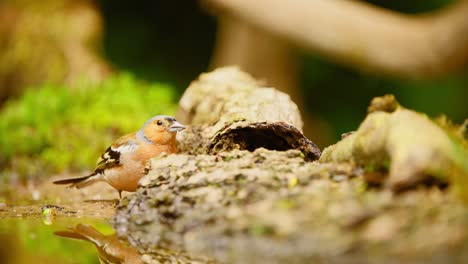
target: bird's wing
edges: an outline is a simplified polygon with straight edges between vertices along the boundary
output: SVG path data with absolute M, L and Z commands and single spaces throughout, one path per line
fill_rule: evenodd
M 121 165 L 120 161 L 122 154 L 133 152 L 137 146 L 136 135 L 137 134 L 133 133 L 122 137 L 118 139 L 109 147 L 107 149 L 101 156 L 97 162 L 97 164 L 94 173 L 98 174 L 102 174 L 106 170 Z

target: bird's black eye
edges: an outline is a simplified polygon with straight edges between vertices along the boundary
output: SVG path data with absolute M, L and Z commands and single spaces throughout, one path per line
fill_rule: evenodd
M 161 126 L 163 123 L 161 120 L 158 120 L 157 123 L 157 125 Z

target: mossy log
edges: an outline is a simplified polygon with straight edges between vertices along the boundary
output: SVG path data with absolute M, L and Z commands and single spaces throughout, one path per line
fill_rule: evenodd
M 298 108 L 288 95 L 273 88 L 262 87 L 260 83 L 247 74 L 233 67 L 219 69 L 207 74 L 203 74 L 189 86 L 180 101 L 180 106 L 177 118 L 183 123 L 191 125 L 191 129 L 181 135 L 179 150 L 184 153 L 212 154 L 233 149 L 243 149 L 251 151 L 261 147 L 272 150 L 280 150 L 297 149 L 301 151 L 307 160 L 317 160 L 320 156 L 320 151 L 315 144 L 304 136 L 302 132 L 303 125 Z
M 381 145 L 388 141 L 372 140 L 377 131 L 369 129 L 367 134 L 361 128 L 330 149 L 344 150 L 324 155 L 322 162 L 307 162 L 319 156 L 315 146 L 300 133 L 300 118 L 295 107 L 285 95 L 269 88 L 259 88 L 255 80 L 233 68 L 225 68 L 202 76 L 190 86 L 180 103 L 179 119 L 192 127 L 178 137 L 180 153 L 156 157 L 150 162 L 148 174 L 140 181 L 138 190 L 121 201 L 113 221 L 117 234 L 126 238 L 148 256 L 148 262 L 160 263 L 161 251 L 172 253 L 164 261 L 177 259 L 180 263 L 193 261 L 235 263 L 465 263 L 468 259 L 468 210 L 463 202 L 437 186 L 413 189 L 397 194 L 386 188 L 370 188 L 363 169 L 353 158 L 364 154 L 354 153 L 356 143 L 349 140 L 365 134 L 362 139 L 370 142 L 364 151 L 375 160 L 388 160 L 389 155 Z M 393 111 L 400 106 L 384 102 L 376 108 L 375 115 L 390 114 L 381 110 Z M 387 117 L 383 123 L 375 122 L 370 124 L 392 124 Z M 395 117 L 403 122 L 407 114 L 404 110 L 401 117 Z M 396 147 L 402 147 L 413 142 L 403 141 Z M 405 127 L 389 126 L 406 133 Z M 382 129 L 384 135 L 390 135 L 390 130 Z M 347 143 L 352 148 L 343 148 Z
M 402 107 L 396 100 L 392 94 L 374 98 L 368 109 L 369 114 L 356 131 L 345 137 L 338 143 L 326 148 L 320 160 L 322 162 L 354 162 L 358 165 L 369 168 L 369 172 L 382 171 L 380 179 L 372 179 L 372 181 L 379 180 L 395 191 L 405 190 L 423 182 L 435 180 L 443 184 L 450 183 L 459 194 L 468 202 L 468 150 L 464 147 L 466 143 L 463 137 L 465 126 L 456 129 L 440 126 L 425 115 Z
M 436 188 L 424 188 L 394 196 L 390 190 L 367 189 L 365 179 L 352 176 L 360 172 L 348 164 L 306 162 L 298 150 L 274 151 L 261 148 L 253 152 L 237 150 L 210 155 L 193 155 L 183 154 L 158 157 L 152 161 L 150 174 L 141 180 L 139 189 L 120 203 L 113 223 L 118 235 L 126 238 L 149 257 L 160 258 L 161 252 L 168 249 L 176 256 L 181 252 L 195 259 L 213 259 L 222 263 L 425 263 L 464 263 L 468 258 L 468 212 L 461 201 Z M 191 258 L 177 260 L 190 263 Z

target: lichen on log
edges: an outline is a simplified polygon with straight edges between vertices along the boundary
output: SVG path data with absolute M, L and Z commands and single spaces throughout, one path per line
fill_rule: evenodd
M 202 153 L 213 154 L 234 149 L 243 149 L 251 151 L 261 147 L 273 150 L 279 150 L 298 149 L 303 153 L 307 160 L 315 160 L 319 158 L 320 151 L 315 144 L 304 136 L 302 132 L 302 121 L 297 106 L 291 100 L 289 96 L 273 88 L 262 87 L 260 83 L 247 74 L 233 67 L 219 69 L 209 73 L 203 74 L 189 86 L 180 101 L 178 119 L 183 123 L 191 125 L 192 129 L 182 135 L 181 143 L 179 147 L 180 151 L 186 153 Z
M 395 260 L 400 263 L 423 263 L 437 259 L 436 263 L 457 262 L 464 263 L 468 258 L 468 216 L 465 203 L 438 186 L 415 188 L 399 194 L 385 188 L 370 188 L 366 166 L 378 168 L 402 164 L 389 182 L 402 179 L 404 183 L 428 172 L 445 179 L 438 169 L 451 171 L 463 162 L 463 152 L 457 154 L 453 139 L 445 131 L 423 115 L 403 108 L 390 96 L 375 99 L 369 109 L 370 113 L 359 129 L 325 151 L 320 161 L 308 162 L 318 157 L 318 149 L 300 133 L 301 122 L 297 110 L 287 96 L 269 88 L 261 88 L 255 80 L 234 68 L 225 68 L 202 76 L 192 84 L 182 99 L 178 119 L 191 126 L 178 137 L 180 154 L 162 155 L 151 160 L 148 173 L 140 182 L 138 190 L 121 201 L 113 221 L 117 233 L 154 260 L 162 249 L 170 249 L 171 254 L 191 257 L 180 260 L 201 259 L 232 263 L 377 263 L 390 263 Z M 429 161 L 446 162 L 447 167 L 434 167 Z M 458 139 L 465 134 L 464 129 L 457 129 Z M 385 178 L 386 173 L 376 173 L 377 177 Z M 264 94 L 268 100 L 261 100 L 259 93 Z
M 389 191 L 374 189 L 368 190 L 362 177 L 351 177 L 358 172 L 348 164 L 323 164 L 305 161 L 298 150 L 280 151 L 258 149 L 253 152 L 237 150 L 210 155 L 189 155 L 185 154 L 161 156 L 152 161 L 150 173 L 140 183 L 140 188 L 121 202 L 114 218 L 114 226 L 118 234 L 125 237 L 148 256 L 157 255 L 161 248 L 170 248 L 174 254 L 182 252 L 197 259 L 211 258 L 224 263 L 390 263 L 388 259 L 398 259 L 400 263 L 424 263 L 436 256 L 444 263 L 468 259 L 465 248 L 468 244 L 467 211 L 461 202 L 436 188 L 427 189 L 395 195 Z M 427 239 L 427 235 L 436 233 L 441 235 Z
M 322 162 L 353 162 L 364 167 L 370 167 L 374 170 L 379 169 L 388 170 L 388 179 L 380 179 L 395 191 L 411 188 L 422 182 L 435 179 L 442 182 L 453 183 L 454 187 L 461 196 L 468 201 L 468 193 L 466 189 L 468 182 L 468 150 L 464 148 L 461 136 L 451 136 L 450 132 L 439 126 L 425 115 L 405 108 L 399 105 L 393 95 L 374 98 L 368 109 L 369 114 L 356 131 L 335 144 L 326 148 L 320 160 Z
M 323 224 L 324 219 L 313 213 L 299 217 L 306 204 L 324 209 L 322 201 L 313 202 L 311 194 L 324 195 L 329 187 L 324 181 L 330 176 L 330 171 L 335 174 L 350 174 L 351 167 L 347 166 L 332 168 L 328 165 L 306 162 L 298 150 L 281 151 L 272 151 L 261 148 L 252 152 L 237 150 L 210 155 L 190 155 L 184 154 L 163 156 L 153 160 L 151 166 L 152 170 L 140 183 L 140 188 L 130 199 L 121 204 L 115 218 L 114 226 L 119 234 L 127 234 L 131 242 L 147 252 L 151 252 L 159 247 L 189 252 L 199 256 L 206 255 L 224 259 L 223 254 L 236 254 L 252 264 L 256 254 L 284 259 L 294 256 L 299 258 L 312 257 L 316 252 L 333 244 L 339 251 L 345 250 L 349 244 L 347 240 L 333 242 L 331 236 L 338 226 L 329 226 L 333 231 L 330 235 L 328 228 L 323 232 L 303 233 L 304 223 L 316 226 Z M 291 241 L 300 246 L 301 241 L 313 240 L 323 238 L 323 244 L 310 251 L 307 243 L 297 248 L 291 246 Z M 269 238 L 277 239 L 266 243 Z M 249 248 L 248 252 L 240 253 Z

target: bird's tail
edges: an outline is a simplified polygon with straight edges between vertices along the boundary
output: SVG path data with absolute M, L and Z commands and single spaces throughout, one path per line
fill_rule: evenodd
M 96 173 L 92 173 L 92 174 L 82 177 L 75 178 L 71 178 L 60 180 L 55 181 L 52 183 L 62 185 L 69 184 L 69 187 L 75 187 L 79 189 L 85 187 L 94 183 L 100 180 L 100 175 Z

